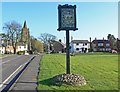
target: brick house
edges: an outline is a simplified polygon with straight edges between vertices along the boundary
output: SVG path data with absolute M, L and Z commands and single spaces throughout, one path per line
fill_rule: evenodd
M 101 39 L 98 39 L 94 38 L 96 39 L 92 41 L 92 47 L 93 51 L 97 52 L 101 51 L 99 52 L 110 52 L 111 50 L 111 42 L 108 40 L 103 39 L 105 38 Z

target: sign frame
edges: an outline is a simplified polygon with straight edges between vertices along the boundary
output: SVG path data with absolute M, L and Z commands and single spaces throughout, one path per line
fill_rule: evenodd
M 66 5 L 59 5 L 58 8 L 58 29 L 57 30 L 59 31 L 64 30 L 68 31 L 66 30 L 74 30 L 74 31 L 79 29 L 77 28 L 76 27 L 76 5 L 72 6 L 73 5 L 64 4 Z M 63 10 L 61 10 L 64 9 L 64 10 L 67 9 L 71 9 L 72 10 L 73 8 L 73 17 L 74 17 L 72 21 L 74 21 L 74 25 L 73 23 L 74 27 L 62 27 L 62 20 L 63 22 L 62 18 L 62 14 Z

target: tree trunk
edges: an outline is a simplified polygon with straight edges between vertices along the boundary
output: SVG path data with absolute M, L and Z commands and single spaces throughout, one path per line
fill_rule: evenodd
M 14 53 L 15 55 L 16 53 L 16 47 L 13 47 Z

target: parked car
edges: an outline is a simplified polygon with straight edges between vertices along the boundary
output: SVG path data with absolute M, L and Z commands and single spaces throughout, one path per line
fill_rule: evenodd
M 112 50 L 112 53 L 118 53 L 117 50 Z
M 24 55 L 29 55 L 29 53 L 25 53 Z
M 27 52 L 26 50 L 24 55 L 29 55 L 28 50 Z

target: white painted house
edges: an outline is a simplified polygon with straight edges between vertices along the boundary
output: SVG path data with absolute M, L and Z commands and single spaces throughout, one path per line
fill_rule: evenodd
M 83 53 L 87 53 L 89 48 L 90 48 L 90 42 L 87 40 L 72 40 L 70 44 L 71 48 L 70 49 L 71 52 L 78 52 Z
M 16 47 L 16 53 L 20 51 L 28 51 L 28 45 L 26 44 L 18 43 Z M 14 53 L 14 50 L 12 46 L 11 45 L 7 45 L 6 48 L 7 53 Z
M 16 50 L 18 51 L 16 52 L 21 51 L 28 51 L 28 45 L 26 44 L 20 44 L 22 45 L 18 45 Z
M 5 47 L 4 46 L 0 44 L 0 54 L 5 54 Z
M 5 54 L 5 46 L 4 46 L 2 41 L 2 37 L 0 35 L 0 54 Z

